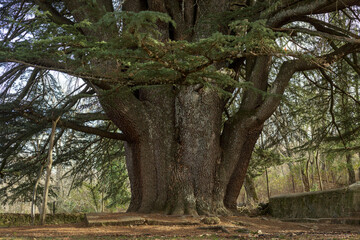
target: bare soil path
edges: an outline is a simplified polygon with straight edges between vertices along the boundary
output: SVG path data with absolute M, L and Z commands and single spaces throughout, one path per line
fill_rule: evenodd
M 116 226 L 89 226 L 85 223 L 57 225 L 33 226 L 11 227 L 4 227 L 0 228 L 0 239 L 54 239 L 253 239 L 356 239 L 360 239 L 360 225 L 354 225 L 335 224 L 315 223 L 301 223 L 285 222 L 269 217 L 249 217 L 245 216 L 223 217 L 220 218 L 220 223 L 210 225 L 203 223 L 202 218 L 165 216 L 156 214 L 142 215 L 121 213 L 121 214 L 104 214 L 99 217 L 104 219 L 133 218 L 155 219 L 156 221 L 146 221 L 140 225 Z M 181 223 L 188 222 L 195 225 L 176 224 Z

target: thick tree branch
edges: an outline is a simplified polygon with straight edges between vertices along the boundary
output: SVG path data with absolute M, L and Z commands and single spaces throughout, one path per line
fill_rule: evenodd
M 360 37 L 356 34 L 344 29 L 334 25 L 318 19 L 313 18 L 306 16 L 302 16 L 300 17 L 294 18 L 291 20 L 298 21 L 307 22 L 313 26 L 319 31 L 330 34 L 340 36 L 345 36 L 351 37 L 357 39 L 359 39 Z
M 360 44 L 360 39 L 358 35 L 357 38 L 350 38 L 345 35 L 341 34 L 332 30 L 328 30 L 327 32 L 319 31 L 315 31 L 303 28 L 273 28 L 273 30 L 282 32 L 286 32 L 290 34 L 290 35 L 298 33 L 304 33 L 308 34 L 312 36 L 317 36 L 330 40 L 335 40 L 345 42 L 347 43 Z
M 342 10 L 346 8 L 348 8 L 352 6 L 360 6 L 360 2 L 357 0 L 338 0 L 334 1 L 327 1 L 330 2 L 327 6 L 314 10 L 314 14 L 320 14 L 325 13 Z
M 147 0 L 125 0 L 123 3 L 123 10 L 126 11 L 130 11 L 137 12 L 141 11 L 148 10 L 148 7 Z
M 21 72 L 23 73 L 26 69 L 27 67 L 23 65 L 19 65 L 12 67 L 1 75 L 0 78 L 0 84 L 2 84 L 13 77 L 14 76 L 18 73 Z
M 82 125 L 80 125 L 76 123 L 71 121 L 67 121 L 63 119 L 60 119 L 57 126 L 71 129 L 82 132 L 100 136 L 102 137 L 114 139 L 127 141 L 127 140 L 124 135 L 124 134 L 105 131 L 98 128 L 90 127 Z M 52 117 L 45 117 L 30 110 L 30 111 L 20 113 L 20 115 L 40 125 L 44 125 L 45 124 L 50 123 L 56 119 L 57 118 L 55 115 Z
M 109 12 L 113 12 L 114 10 L 113 1 L 111 0 L 99 0 L 97 1 L 98 3 L 101 2 L 100 6 L 101 5 L 102 5 L 108 13 Z
M 256 124 L 261 123 L 271 116 L 279 104 L 282 96 L 291 78 L 295 72 L 311 70 L 319 68 L 324 68 L 341 59 L 349 53 L 356 52 L 360 50 L 360 44 L 346 44 L 331 53 L 315 59 L 303 59 L 293 60 L 287 61 L 283 63 L 277 76 L 269 93 L 269 95 L 258 109 L 252 119 L 248 124 Z
M 49 59 L 33 59 L 27 60 L 19 59 L 11 57 L 4 57 L 6 56 L 1 55 L 0 60 L 0 62 L 5 63 L 10 63 L 10 62 L 14 63 L 18 63 L 26 66 L 31 67 L 48 70 L 52 70 L 70 74 L 71 76 L 71 71 L 67 70 L 67 68 L 65 64 L 53 61 Z
M 60 25 L 65 24 L 69 25 L 73 25 L 74 23 L 69 19 L 60 14 L 54 7 L 52 7 L 51 3 L 48 2 L 44 0 L 35 0 L 35 2 L 38 6 L 39 4 L 40 9 L 44 11 L 48 11 L 50 14 L 50 19 L 55 23 Z
M 69 68 L 69 64 L 65 64 L 47 59 L 39 59 L 25 60 L 13 58 L 0 57 L 0 63 L 18 63 L 30 67 L 47 70 L 52 70 L 64 73 L 72 76 L 81 78 L 88 82 L 93 84 L 104 90 L 109 90 L 111 84 L 119 83 L 118 81 L 113 79 L 107 78 L 103 76 L 96 76 L 90 73 L 89 74 L 76 72 L 74 69 Z
M 86 133 L 96 135 L 107 138 L 126 141 L 129 139 L 125 137 L 125 135 L 121 133 L 109 132 L 105 130 L 102 130 L 98 128 L 81 125 L 72 121 L 68 121 L 64 119 L 60 119 L 57 126 L 67 128 Z M 32 121 L 40 126 L 43 126 L 55 120 L 59 114 L 54 114 L 53 116 L 47 117 L 43 116 L 36 112 L 34 112 L 31 108 L 26 111 L 18 111 L 18 115 L 22 116 Z M 18 110 L 20 109 L 16 109 L 14 110 Z
M 20 102 L 28 93 L 31 88 L 35 82 L 39 72 L 40 72 L 40 70 L 36 68 L 35 68 L 32 73 L 25 86 L 17 97 L 15 101 L 15 104 L 20 104 Z
M 58 126 L 61 127 L 67 128 L 82 132 L 95 135 L 102 137 L 119 140 L 127 141 L 127 139 L 124 134 L 120 133 L 110 132 L 96 128 L 80 125 L 70 121 L 60 120 L 59 119 Z
M 319 0 L 315 1 L 311 0 L 307 0 L 303 1 L 290 1 L 293 3 L 289 7 L 276 11 L 272 12 L 271 15 L 272 15 L 267 22 L 268 27 L 279 27 L 285 24 L 285 23 L 292 22 L 294 17 L 305 16 L 305 15 L 325 13 L 336 11 L 346 8 L 351 6 L 360 5 L 358 0 L 344 0 L 340 1 L 336 0 Z M 288 1 L 283 1 L 286 2 Z M 265 17 L 267 16 L 262 16 Z
M 144 132 L 146 128 L 146 122 L 144 117 L 143 117 L 146 113 L 145 105 L 135 96 L 130 88 L 126 87 L 120 87 L 107 91 L 97 90 L 100 102 L 107 115 L 120 129 L 127 137 L 127 141 L 134 141 L 139 139 L 139 138 Z

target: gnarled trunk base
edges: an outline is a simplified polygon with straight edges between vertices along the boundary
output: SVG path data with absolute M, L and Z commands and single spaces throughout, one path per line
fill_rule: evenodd
M 215 90 L 203 87 L 189 86 L 184 86 L 177 89 L 167 86 L 141 90 L 138 95 L 141 104 L 137 105 L 138 114 L 130 116 L 120 111 L 125 106 L 117 106 L 118 102 L 131 102 L 123 99 L 127 94 L 114 94 L 110 96 L 105 95 L 100 99 L 107 114 L 120 128 L 130 130 L 124 133 L 132 139 L 126 145 L 126 159 L 131 188 L 132 197 L 128 211 L 149 213 L 156 212 L 179 215 L 228 215 L 232 213 L 228 209 L 236 210 L 236 200 L 242 185 L 253 148 L 260 132 L 244 128 L 236 135 L 240 142 L 235 152 L 231 142 L 221 141 L 223 130 L 222 124 L 224 101 Z M 133 125 L 141 126 L 132 130 Z M 227 149 L 231 149 L 227 153 L 223 152 Z

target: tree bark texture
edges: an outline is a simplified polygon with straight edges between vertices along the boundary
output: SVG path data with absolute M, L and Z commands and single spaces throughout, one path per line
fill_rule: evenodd
M 159 86 L 140 90 L 139 99 L 128 100 L 128 104 L 139 104 L 136 108 L 138 112 L 131 120 L 129 114 L 122 113 L 120 103 L 125 101 L 123 97 L 136 98 L 131 94 L 127 94 L 125 88 L 121 92 L 103 93 L 100 100 L 108 116 L 121 128 L 126 122 L 125 133 L 132 139 L 126 143 L 126 158 L 132 196 L 129 211 L 150 212 L 158 211 L 173 214 L 189 214 L 193 215 L 214 213 L 223 214 L 229 213 L 227 209 L 236 207 L 236 201 L 242 185 L 254 145 L 259 135 L 262 125 L 249 128 L 243 127 L 237 131 L 236 138 L 241 144 L 236 150 L 225 145 L 230 142 L 221 142 L 222 133 L 222 117 L 224 102 L 216 90 L 204 87 L 199 89 L 195 86 L 182 86 L 176 89 L 171 86 Z M 236 161 L 229 162 L 224 159 L 226 147 L 230 149 L 228 154 L 232 156 Z M 136 124 L 137 128 L 130 128 Z

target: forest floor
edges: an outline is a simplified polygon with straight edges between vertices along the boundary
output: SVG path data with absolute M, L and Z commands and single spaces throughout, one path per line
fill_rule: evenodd
M 157 221 L 147 221 L 140 225 L 114 226 L 105 225 L 95 226 L 89 226 L 85 223 L 65 224 L 56 225 L 32 226 L 0 227 L 0 240 L 17 239 L 17 240 L 30 239 L 34 240 L 45 239 L 102 239 L 106 240 L 121 239 L 360 239 L 360 226 L 356 225 L 313 223 L 284 222 L 267 216 L 248 217 L 244 216 L 220 217 L 220 223 L 210 225 L 203 223 L 204 218 L 167 216 L 153 214 L 145 215 L 138 215 L 121 213 L 115 214 L 101 215 L 102 218 L 109 218 L 117 219 L 120 217 L 138 217 L 155 220 Z M 183 225 L 187 221 L 192 225 Z M 179 221 L 182 225 L 178 225 Z M 163 225 L 159 225 L 162 221 Z

